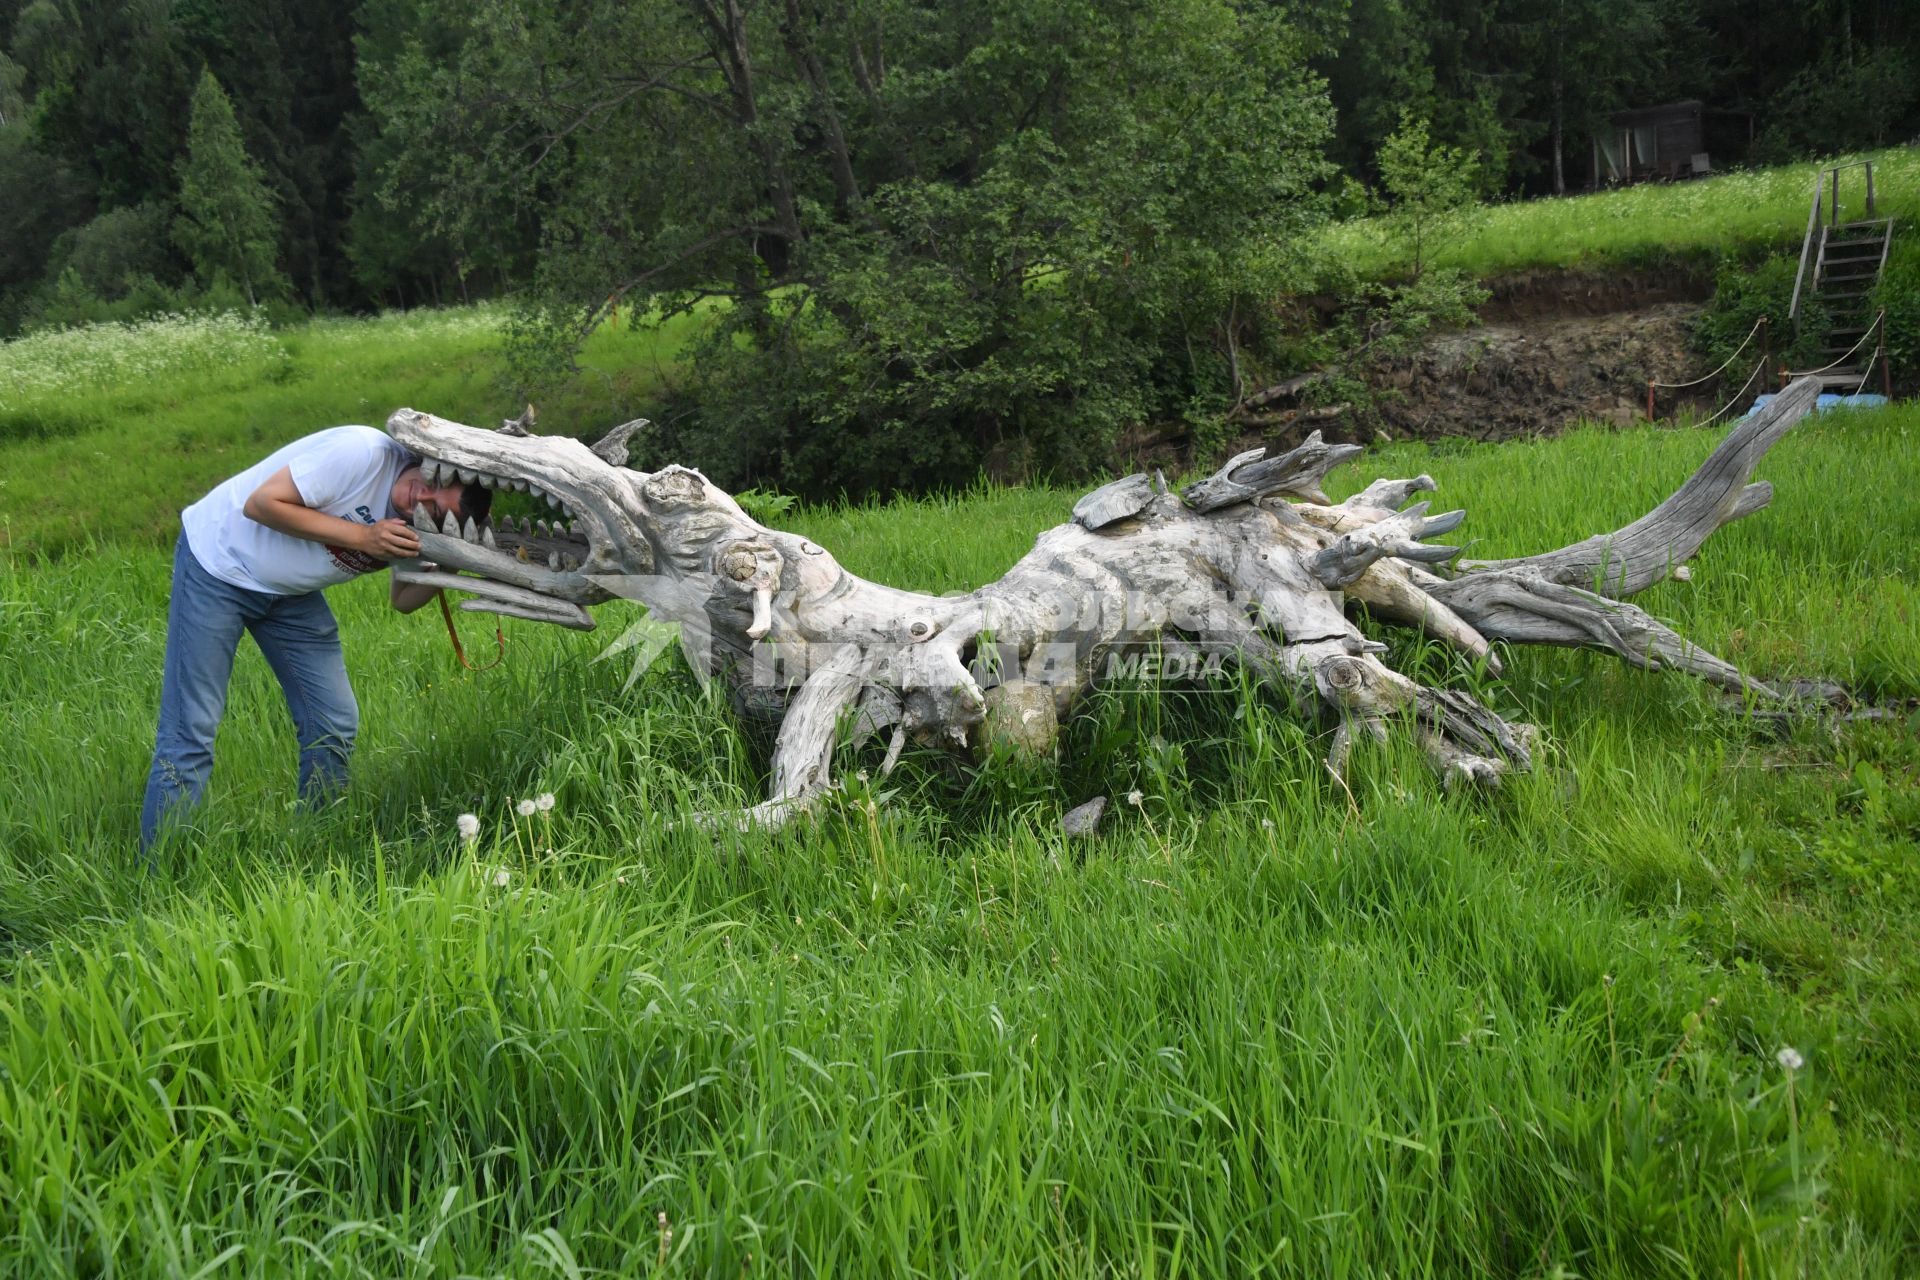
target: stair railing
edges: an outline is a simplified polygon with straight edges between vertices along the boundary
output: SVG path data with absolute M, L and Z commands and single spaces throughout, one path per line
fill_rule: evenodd
M 1810 212 L 1802 248 L 1789 311 L 1789 318 L 1792 322 L 1797 337 L 1801 324 L 1801 299 L 1810 255 L 1814 252 L 1815 233 L 1820 229 L 1820 223 L 1825 174 L 1816 175 Z
M 1816 175 L 1808 222 L 1803 242 L 1789 313 L 1797 336 L 1802 320 L 1802 299 L 1808 276 L 1809 258 L 1813 258 L 1813 279 L 1817 282 L 1824 259 L 1826 229 L 1821 226 L 1822 211 L 1827 185 L 1831 182 L 1831 203 L 1827 213 L 1829 227 L 1838 227 L 1840 218 L 1841 173 L 1846 169 L 1865 168 L 1865 217 L 1871 220 L 1876 208 L 1873 167 L 1869 159 L 1833 167 Z M 1819 250 L 1815 250 L 1815 232 L 1819 232 Z

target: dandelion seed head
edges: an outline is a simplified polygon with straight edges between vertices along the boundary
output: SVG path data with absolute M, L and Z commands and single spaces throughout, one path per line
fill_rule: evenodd
M 1783 1046 L 1776 1053 L 1776 1059 L 1780 1066 L 1789 1071 L 1799 1070 L 1804 1064 L 1804 1059 L 1798 1050 L 1791 1046 Z
M 523 799 L 516 804 L 516 812 L 522 817 L 531 817 L 538 809 L 537 801 L 533 799 Z
M 544 812 L 552 810 L 555 804 L 554 794 L 550 793 L 542 793 L 535 799 L 534 804 L 539 811 Z
M 510 871 L 504 868 L 498 868 L 491 874 L 490 881 L 494 887 L 506 887 L 510 882 L 512 877 Z
M 471 841 L 477 839 L 480 828 L 479 820 L 476 815 L 469 813 L 463 813 L 456 818 L 456 826 L 460 835 L 464 840 Z
M 1135 807 L 1140 807 L 1143 803 L 1143 793 L 1137 789 L 1128 791 L 1126 798 L 1128 804 Z

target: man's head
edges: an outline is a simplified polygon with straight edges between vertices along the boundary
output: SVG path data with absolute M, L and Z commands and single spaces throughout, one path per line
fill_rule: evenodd
M 396 480 L 391 492 L 392 507 L 401 518 L 410 518 L 417 506 L 424 505 L 437 525 L 449 512 L 461 520 L 482 520 L 487 516 L 493 495 L 491 491 L 478 483 L 468 484 L 453 483 L 436 486 L 428 482 L 420 465 L 414 464 L 404 469 Z

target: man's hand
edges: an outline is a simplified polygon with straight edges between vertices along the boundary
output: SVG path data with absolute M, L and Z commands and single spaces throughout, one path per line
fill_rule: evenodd
M 248 518 L 279 532 L 305 540 L 349 548 L 383 561 L 418 557 L 420 544 L 418 536 L 402 519 L 391 518 L 369 526 L 309 508 L 292 480 L 290 467 L 283 467 L 254 491 L 242 508 Z
M 368 526 L 362 526 L 354 548 L 383 560 L 414 558 L 420 554 L 420 538 L 407 522 L 397 518 L 389 518 Z

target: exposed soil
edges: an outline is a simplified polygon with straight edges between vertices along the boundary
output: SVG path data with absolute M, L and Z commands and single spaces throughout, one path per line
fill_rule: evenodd
M 1702 308 L 1693 303 L 1667 302 L 1630 310 L 1485 324 L 1477 328 L 1434 336 L 1414 353 L 1380 362 L 1370 380 L 1381 395 L 1379 413 L 1390 433 L 1425 438 L 1452 436 L 1496 439 L 1552 433 L 1583 417 L 1625 427 L 1646 416 L 1646 379 L 1682 381 L 1699 374 L 1701 361 L 1689 346 L 1690 327 Z M 1661 414 L 1671 413 L 1676 404 L 1670 392 L 1656 404 Z
M 1646 380 L 1685 381 L 1706 371 L 1690 343 L 1690 330 L 1712 292 L 1712 280 L 1702 272 L 1676 269 L 1662 272 L 1529 271 L 1486 282 L 1492 297 L 1480 308 L 1481 326 L 1434 335 L 1412 354 L 1378 360 L 1368 375 L 1379 397 L 1377 426 L 1349 414 L 1340 419 L 1248 431 L 1240 446 L 1289 444 L 1317 425 L 1329 439 L 1367 440 L 1383 429 L 1392 437 L 1500 439 L 1552 434 L 1582 419 L 1627 426 L 1646 417 Z M 1662 391 L 1656 409 L 1663 418 L 1686 406 L 1710 413 L 1734 388 L 1706 383 L 1692 399 Z
M 1491 297 L 1478 309 L 1481 321 L 1489 324 L 1603 315 L 1648 309 L 1666 303 L 1705 303 L 1715 290 L 1712 276 L 1704 270 L 1677 265 L 1659 271 L 1530 269 L 1483 281 Z
M 1714 289 L 1707 273 L 1680 265 L 1660 272 L 1535 270 L 1486 281 L 1491 296 L 1478 310 L 1482 323 L 1470 329 L 1434 334 L 1410 354 L 1378 359 L 1367 371 L 1377 399 L 1376 415 L 1300 408 L 1302 377 L 1274 389 L 1267 404 L 1256 402 L 1231 450 L 1291 448 L 1316 428 L 1330 441 L 1363 443 L 1382 438 L 1497 440 L 1555 434 L 1581 420 L 1625 427 L 1646 419 L 1647 380 L 1682 383 L 1707 372 L 1705 361 L 1691 346 L 1691 331 Z M 1114 461 L 1121 468 L 1177 468 L 1192 462 L 1185 424 L 1161 423 L 1138 426 L 1122 437 Z M 1687 408 L 1702 416 L 1719 408 L 1738 388 L 1713 379 L 1688 393 L 1660 390 L 1655 409 L 1662 419 Z M 1325 322 L 1335 316 L 1334 298 L 1307 300 Z

